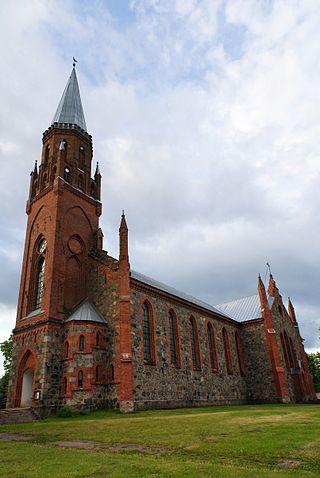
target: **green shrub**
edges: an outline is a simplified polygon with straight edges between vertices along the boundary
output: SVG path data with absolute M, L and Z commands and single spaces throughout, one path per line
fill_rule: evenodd
M 60 408 L 57 414 L 58 417 L 61 418 L 69 418 L 73 416 L 73 413 L 70 407 L 66 405 L 65 405 L 61 408 Z

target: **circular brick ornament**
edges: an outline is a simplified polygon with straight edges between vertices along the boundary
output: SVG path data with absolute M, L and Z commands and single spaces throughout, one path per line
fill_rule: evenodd
M 71 237 L 68 242 L 68 246 L 70 250 L 73 254 L 81 254 L 83 250 L 83 246 L 79 239 L 75 237 Z

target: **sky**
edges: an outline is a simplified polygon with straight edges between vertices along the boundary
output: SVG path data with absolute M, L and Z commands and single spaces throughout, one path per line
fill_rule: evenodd
M 288 295 L 294 304 L 307 351 L 319 350 L 320 304 L 319 283 L 320 121 L 320 2 L 316 0 L 52 0 L 1 0 L 0 5 L 0 265 L 0 341 L 5 340 L 14 326 L 26 224 L 25 203 L 28 193 L 30 173 L 36 159 L 40 160 L 42 134 L 50 124 L 72 68 L 72 56 L 78 59 L 77 72 L 88 131 L 93 137 L 95 161 L 99 161 L 102 181 L 104 248 L 113 256 L 118 256 L 118 230 L 121 212 L 125 209 L 129 232 L 130 262 L 132 268 L 214 305 L 256 293 L 258 273 L 265 279 L 268 261 L 286 306 Z

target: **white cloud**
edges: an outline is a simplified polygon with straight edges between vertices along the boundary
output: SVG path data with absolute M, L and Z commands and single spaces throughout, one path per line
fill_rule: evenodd
M 94 2 L 79 7 L 77 2 L 38 2 L 34 0 L 20 10 L 20 2 L 5 3 L 0 18 L 0 50 L 2 57 L 0 131 L 0 202 L 2 225 L 1 259 L 8 277 L 3 282 L 1 301 L 12 308 L 16 300 L 11 290 L 18 287 L 20 269 L 15 250 L 22 250 L 25 223 L 24 204 L 28 191 L 28 176 L 35 159 L 40 159 L 41 133 L 49 124 L 68 76 L 73 55 L 79 58 L 78 73 L 88 128 L 94 139 L 94 153 L 102 169 L 104 215 L 102 219 L 106 249 L 117 255 L 117 231 L 121 209 L 126 210 L 130 233 L 130 251 L 132 267 L 214 303 L 254 293 L 258 271 L 263 273 L 267 256 L 284 297 L 289 293 L 295 301 L 308 347 L 317 347 L 316 330 L 319 325 L 320 307 L 317 287 L 320 262 L 318 251 L 319 221 L 319 132 L 320 32 L 318 26 L 320 6 L 318 1 L 293 2 L 219 1 L 131 1 L 132 19 L 125 24 L 113 18 L 104 3 Z M 229 54 L 233 47 L 237 55 Z

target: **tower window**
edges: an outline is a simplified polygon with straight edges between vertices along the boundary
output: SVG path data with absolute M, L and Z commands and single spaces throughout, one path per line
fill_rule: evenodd
M 201 368 L 200 356 L 199 343 L 197 327 L 195 320 L 192 316 L 189 321 L 190 333 L 191 348 L 192 360 L 193 368 L 196 370 L 200 370 Z
M 50 145 L 47 145 L 45 149 L 45 153 L 44 162 L 47 163 L 49 158 L 50 149 Z
M 79 175 L 78 180 L 78 188 L 82 190 L 83 190 L 83 176 L 81 175 Z
M 71 171 L 69 167 L 65 167 L 64 170 L 64 177 L 65 181 L 70 182 Z
M 83 372 L 81 369 L 78 373 L 78 388 L 82 388 L 83 386 Z
M 45 258 L 41 257 L 38 263 L 36 279 L 35 301 L 35 309 L 39 309 L 40 308 L 43 296 L 44 286 L 44 280 L 45 262 Z
M 85 339 L 83 335 L 80 335 L 79 340 L 79 351 L 83 352 L 85 347 Z

